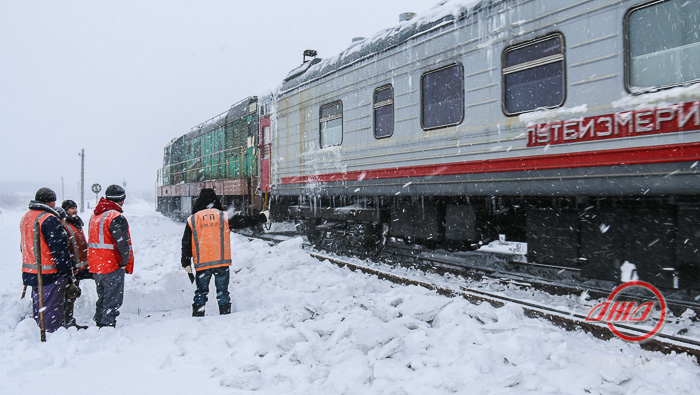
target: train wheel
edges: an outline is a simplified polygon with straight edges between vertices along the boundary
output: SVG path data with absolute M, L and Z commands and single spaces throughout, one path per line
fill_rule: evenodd
M 316 221 L 312 222 L 308 222 L 304 223 L 305 234 L 310 244 L 316 248 L 320 248 L 324 241 L 326 237 L 326 231 L 318 229 L 317 226 L 320 224 Z
M 388 239 L 389 229 L 389 225 L 385 223 L 381 223 L 377 224 L 372 224 L 366 238 L 362 244 L 362 250 L 360 253 L 360 257 L 364 259 L 377 257 L 383 251 Z

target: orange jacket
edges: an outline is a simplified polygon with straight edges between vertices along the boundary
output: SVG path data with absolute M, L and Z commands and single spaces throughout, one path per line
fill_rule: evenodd
M 134 257 L 132 248 L 130 232 L 128 233 L 129 255 L 128 263 L 123 264 L 120 252 L 118 250 L 116 241 L 113 236 L 110 227 L 114 219 L 121 216 L 121 207 L 102 198 L 90 220 L 88 235 L 88 263 L 90 273 L 108 274 L 113 272 L 121 267 L 125 267 L 127 273 L 133 273 Z M 106 210 L 104 206 L 108 206 Z
M 228 218 L 228 216 L 226 212 L 212 208 L 200 211 L 188 218 L 187 222 L 192 231 L 192 254 L 194 265 L 196 271 L 212 268 L 230 266 L 231 264 L 231 253 Z
M 83 230 L 70 223 L 69 221 L 65 221 L 65 228 L 69 236 L 69 240 L 71 248 L 71 253 L 76 263 L 76 273 L 88 269 L 87 246 L 87 242 Z
M 38 268 L 36 264 L 36 260 L 34 246 L 34 225 L 38 222 L 40 228 L 45 220 L 52 216 L 49 212 L 36 210 L 30 210 L 22 219 L 20 226 L 21 230 L 21 247 L 23 260 L 22 271 L 27 273 L 38 274 Z M 56 263 L 47 243 L 40 230 L 39 234 L 40 240 L 40 249 L 42 272 L 44 275 L 49 274 L 58 273 L 58 269 Z

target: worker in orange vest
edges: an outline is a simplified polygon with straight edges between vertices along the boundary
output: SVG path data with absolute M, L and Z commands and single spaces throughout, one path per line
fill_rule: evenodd
M 74 307 L 75 301 L 81 294 L 81 290 L 79 287 L 80 280 L 94 278 L 88 269 L 87 250 L 88 249 L 87 242 L 83 229 L 84 224 L 82 220 L 78 215 L 77 204 L 72 200 L 66 200 L 61 203 L 61 208 L 65 211 L 66 215 L 63 225 L 67 232 L 69 239 L 70 250 L 76 264 L 74 275 L 76 279 L 74 286 L 69 286 L 66 290 L 66 294 L 64 303 L 63 322 L 63 327 L 74 327 L 78 329 L 86 329 L 87 326 L 78 325 L 74 317 Z
M 212 276 L 214 276 L 220 315 L 231 314 L 231 302 L 228 288 L 230 276 L 231 252 L 229 233 L 230 229 L 238 229 L 257 225 L 267 221 L 267 214 L 261 213 L 255 217 L 238 215 L 229 216 L 224 210 L 214 190 L 210 188 L 203 188 L 200 193 L 192 210 L 193 214 L 188 218 L 182 240 L 182 248 L 181 263 L 184 268 L 191 272 L 192 260 L 194 264 L 196 288 L 192 308 L 192 317 L 200 317 L 205 315 L 205 305 L 208 299 L 209 285 Z
M 23 282 L 25 286 L 32 286 L 33 316 L 39 325 L 40 324 L 38 293 L 38 274 L 37 257 L 41 262 L 42 275 L 43 313 L 46 332 L 52 332 L 61 327 L 63 319 L 63 311 L 64 297 L 67 284 L 74 281 L 73 273 L 75 265 L 74 261 L 70 254 L 67 235 L 61 224 L 55 209 L 56 194 L 52 189 L 43 187 L 36 192 L 35 199 L 29 203 L 29 211 L 23 216 L 20 226 L 21 231 L 22 271 Z M 35 235 L 34 229 L 37 222 L 39 226 L 39 239 L 40 251 L 34 251 Z
M 105 197 L 101 198 L 89 223 L 88 246 L 88 267 L 94 278 L 98 297 L 94 319 L 98 327 L 116 327 L 116 319 L 119 314 L 118 310 L 123 302 L 125 273 L 133 274 L 134 257 L 132 251 L 131 240 L 128 222 L 124 216 L 122 207 L 125 201 L 126 193 L 124 189 L 117 185 L 110 185 L 105 192 Z

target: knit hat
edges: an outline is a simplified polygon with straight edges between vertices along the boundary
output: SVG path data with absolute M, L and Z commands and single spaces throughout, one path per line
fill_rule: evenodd
M 46 187 L 43 187 L 36 191 L 35 200 L 42 203 L 46 203 L 55 202 L 56 200 L 56 196 L 55 192 L 51 189 Z
M 199 195 L 195 202 L 193 207 L 192 212 L 193 213 L 209 208 L 215 208 L 219 210 L 223 210 L 221 203 L 217 196 L 215 191 L 211 188 L 205 188 L 201 190 Z
M 105 199 L 115 202 L 119 202 L 124 201 L 126 197 L 126 193 L 124 189 L 118 185 L 114 184 L 107 187 L 105 194 Z
M 69 209 L 74 207 L 77 208 L 77 204 L 74 201 L 70 200 L 64 200 L 61 205 L 62 208 L 66 211 Z
M 213 200 L 218 197 L 217 196 L 215 190 L 211 188 L 204 188 L 200 191 L 199 198 L 207 200 Z

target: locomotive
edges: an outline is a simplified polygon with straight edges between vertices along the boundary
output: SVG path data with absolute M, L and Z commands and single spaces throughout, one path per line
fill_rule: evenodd
M 659 287 L 689 289 L 700 286 L 700 2 L 681 0 L 561 0 L 484 0 L 440 3 L 423 16 L 402 18 L 399 24 L 355 43 L 333 58 L 309 60 L 290 72 L 274 91 L 245 99 L 166 145 L 157 194 L 158 210 L 181 219 L 190 214 L 193 199 L 202 187 L 213 187 L 227 205 L 246 212 L 270 207 L 274 221 L 293 220 L 312 243 L 319 245 L 328 240 L 342 240 L 370 255 L 378 253 L 389 237 L 434 248 L 472 249 L 506 234 L 509 240 L 527 242 L 529 261 L 579 268 L 585 278 L 619 281 L 622 264 L 633 263 L 638 277 Z

